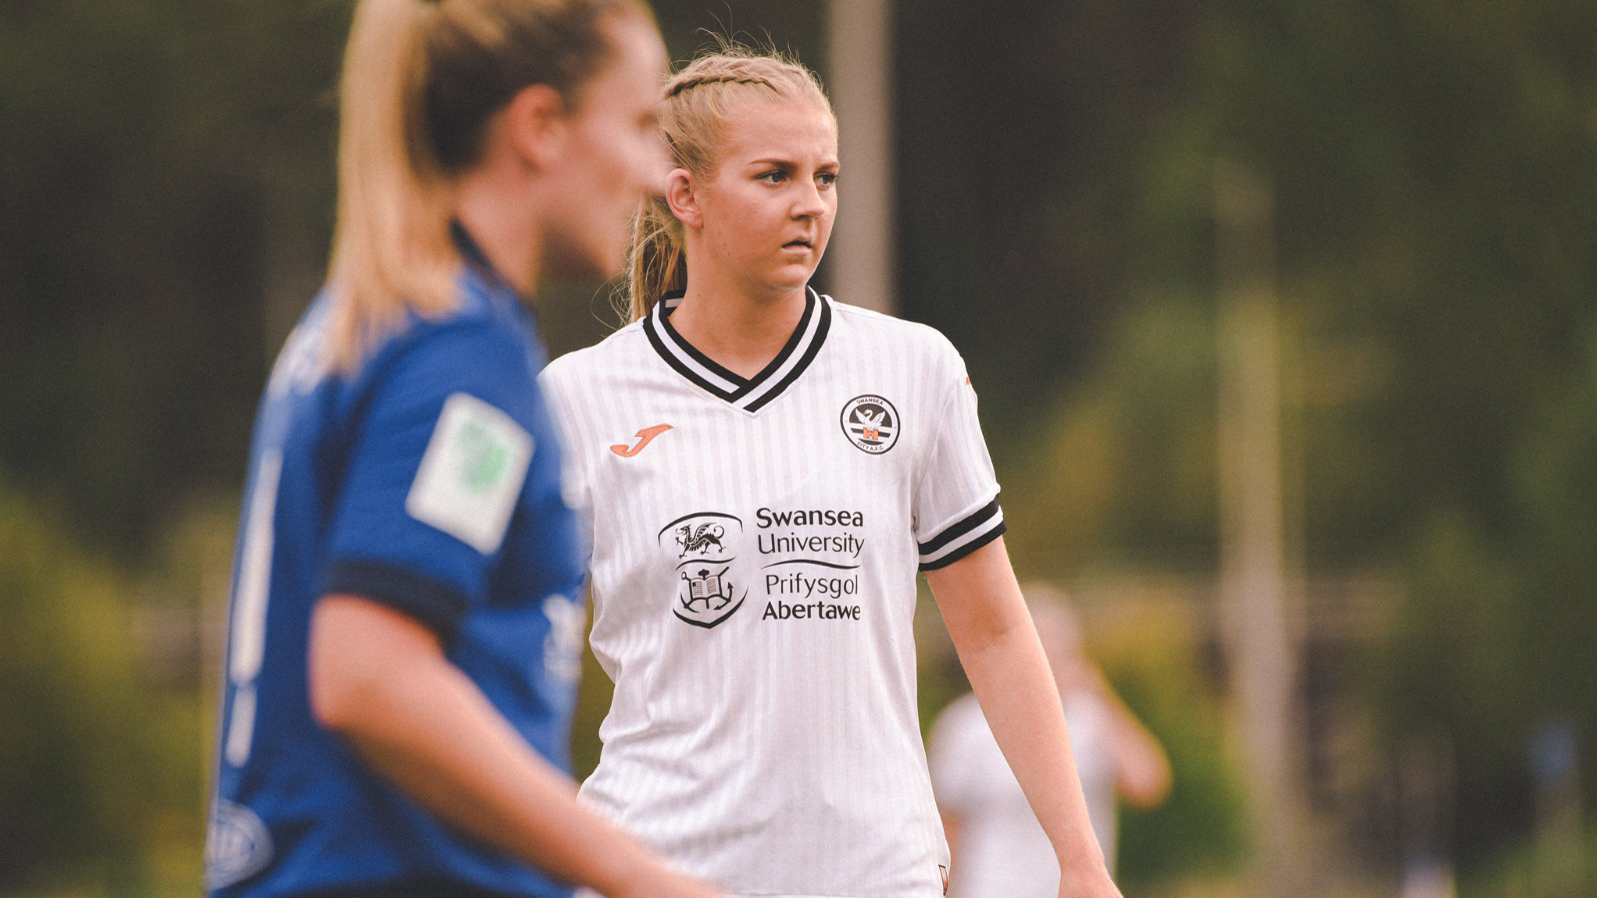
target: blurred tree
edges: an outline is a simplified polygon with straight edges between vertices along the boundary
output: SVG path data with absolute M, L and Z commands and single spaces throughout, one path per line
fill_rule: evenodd
M 1220 877 L 1234 872 L 1246 849 L 1244 785 L 1225 738 L 1225 714 L 1221 698 L 1205 678 L 1207 667 L 1200 656 L 1202 647 L 1177 622 L 1147 611 L 1130 622 L 1123 622 L 1118 632 L 1096 641 L 1092 650 L 1120 695 L 1165 746 L 1173 771 L 1172 792 L 1165 802 L 1150 810 L 1124 809 L 1117 876 L 1128 893 L 1152 893 L 1157 886 L 1201 876 Z
M 58 520 L 7 492 L 0 493 L 0 653 L 0 786 L 0 891 L 88 879 L 120 889 L 139 888 L 153 874 L 148 862 L 172 815 L 188 818 L 194 815 L 198 767 L 193 762 L 198 739 L 192 708 L 159 695 L 141 678 L 125 580 L 82 553 Z
M 1215 563 L 1218 534 L 1214 460 L 1215 432 L 1214 324 L 1210 313 L 1195 297 L 1167 295 L 1126 310 L 1105 339 L 1097 366 L 1062 398 L 1037 404 L 1047 438 L 1034 440 L 1029 451 L 1017 452 L 1009 476 L 1025 488 L 1005 494 L 1005 511 L 1013 526 L 1005 541 L 1031 573 L 1063 580 L 1143 568 L 1185 571 L 1210 571 Z
M 238 1 L 65 0 L 0 6 L 0 121 L 0 166 L 11 173 L 0 187 L 0 330 L 0 455 L 21 484 L 69 510 L 73 525 L 90 538 L 126 550 L 145 544 L 159 518 L 183 492 L 236 486 L 254 400 L 267 356 L 262 298 L 279 252 L 277 218 L 292 218 L 294 231 L 326 230 L 332 115 L 328 98 L 345 11 L 343 3 L 265 4 Z
M 1537 711 L 1573 715 L 1589 743 L 1597 738 L 1597 677 L 1592 677 L 1587 651 L 1590 635 L 1597 632 L 1597 540 L 1593 530 L 1597 517 L 1597 326 L 1588 325 L 1582 343 L 1581 362 L 1562 383 L 1540 395 L 1531 413 L 1533 422 L 1516 448 L 1513 485 L 1527 522 L 1519 549 L 1533 574 L 1527 589 L 1537 599 L 1526 608 L 1526 623 L 1535 643 L 1525 660 L 1531 687 L 1553 699 Z M 1597 781 L 1596 751 L 1589 755 L 1585 781 Z
M 1100 284 L 1126 317 L 1087 376 L 1067 381 L 1063 397 L 1042 400 L 1052 432 L 1017 455 L 1024 490 L 1009 497 L 1016 529 L 1045 528 L 1011 540 L 1025 562 L 1212 569 L 1210 524 L 1189 477 L 1204 471 L 1203 421 L 1211 415 L 1202 327 L 1213 278 L 1206 176 L 1216 158 L 1241 158 L 1275 184 L 1288 399 L 1289 519 L 1309 574 L 1380 568 L 1406 575 L 1410 598 L 1371 682 L 1395 747 L 1414 732 L 1446 733 L 1457 762 L 1457 849 L 1471 863 L 1523 835 L 1530 813 L 1524 757 L 1531 727 L 1545 713 L 1567 714 L 1593 732 L 1597 702 L 1581 642 L 1594 623 L 1597 541 L 1593 347 L 1597 266 L 1597 8 L 1565 0 L 1458 4 L 1294 1 L 1207 5 L 1171 42 L 1177 77 L 1122 151 L 1128 212 L 1079 225 L 1108 229 L 1141 264 Z M 954 257 L 963 239 L 946 218 L 935 224 Z M 951 257 L 943 263 L 952 278 L 983 263 Z M 1044 163 L 1041 178 L 1069 178 L 1061 162 Z M 1076 321 L 1068 307 L 1056 315 L 1063 333 Z M 1052 296 L 1051 282 L 1036 281 L 1033 296 Z
M 1116 316 L 1125 285 L 1143 265 L 1135 242 L 1137 182 L 1161 120 L 1173 112 L 1199 7 L 1142 0 L 1113 4 L 1063 4 L 1041 0 L 1006 3 L 1001 15 L 983 4 L 899 2 L 897 33 L 900 273 L 899 314 L 933 324 L 956 338 L 991 418 L 1006 421 L 1005 432 L 989 435 L 999 454 L 1039 430 L 1041 400 L 1090 370 L 1103 331 Z

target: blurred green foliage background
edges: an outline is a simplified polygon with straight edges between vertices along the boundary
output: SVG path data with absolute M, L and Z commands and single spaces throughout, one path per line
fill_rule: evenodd
M 1212 3 L 899 0 L 894 24 L 899 314 L 943 329 L 967 356 L 1001 480 L 1017 569 L 1071 588 L 1097 628 L 1090 636 L 1112 679 L 1172 752 L 1178 788 L 1164 808 L 1125 819 L 1127 894 L 1222 895 L 1248 852 L 1212 622 L 1220 537 L 1216 471 L 1218 296 L 1213 176 L 1217 163 L 1240 164 L 1270 186 L 1281 331 L 1289 555 L 1307 583 L 1353 583 L 1354 635 L 1312 642 L 1303 680 L 1334 698 L 1335 715 L 1306 718 L 1305 786 L 1347 871 L 1325 894 L 1396 894 L 1402 758 L 1417 743 L 1446 764 L 1441 830 L 1463 895 L 1592 895 L 1593 862 L 1549 886 L 1535 848 L 1547 818 L 1531 749 L 1549 720 L 1577 734 L 1576 824 L 1597 790 L 1597 672 L 1589 649 L 1597 623 L 1597 6 L 1585 0 L 1220 0 Z M 251 414 L 276 346 L 319 281 L 331 223 L 334 86 L 350 5 L 346 0 L 6 0 L 0 15 L 0 895 L 178 895 L 197 889 L 215 655 Z M 685 59 L 712 28 L 775 41 L 826 72 L 820 1 L 657 2 L 672 55 Z M 553 352 L 588 343 L 614 324 L 600 284 L 554 288 L 539 302 Z M 927 720 L 957 689 L 930 607 L 922 701 Z M 578 739 L 578 766 L 591 766 L 605 685 L 590 671 Z

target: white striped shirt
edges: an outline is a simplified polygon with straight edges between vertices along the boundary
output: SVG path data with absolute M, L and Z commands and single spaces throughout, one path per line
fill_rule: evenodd
M 567 498 L 585 516 L 593 535 L 594 651 L 617 688 L 602 730 L 602 759 L 581 795 L 687 871 L 746 896 L 924 898 L 940 895 L 947 858 L 918 727 L 913 626 L 917 570 L 943 567 L 1003 533 L 996 483 L 963 362 L 945 337 L 930 329 L 811 294 L 793 337 L 766 369 L 748 380 L 726 370 L 684 342 L 668 323 L 672 300 L 599 344 L 555 360 L 541 378 L 568 447 Z

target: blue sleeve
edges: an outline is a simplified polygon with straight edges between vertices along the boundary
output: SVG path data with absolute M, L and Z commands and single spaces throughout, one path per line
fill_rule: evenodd
M 364 379 L 351 394 L 345 450 L 330 517 L 323 593 L 352 593 L 396 607 L 449 638 L 467 609 L 484 602 L 507 522 L 519 500 L 532 450 L 531 423 L 536 404 L 534 376 L 525 346 L 514 332 L 478 320 L 424 325 L 377 355 Z M 510 502 L 504 521 L 483 523 L 499 502 L 472 503 L 463 491 L 473 479 L 489 489 L 488 499 Z M 443 480 L 446 495 L 440 500 L 436 486 Z M 520 438 L 525 438 L 525 452 L 514 451 Z

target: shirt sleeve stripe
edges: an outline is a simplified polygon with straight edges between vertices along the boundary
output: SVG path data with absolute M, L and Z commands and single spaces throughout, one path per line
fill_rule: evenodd
M 1007 525 L 1000 519 L 992 528 L 972 535 L 970 539 L 950 546 L 940 555 L 934 558 L 925 555 L 921 556 L 920 570 L 925 571 L 935 570 L 949 565 L 963 558 L 995 540 L 1006 532 Z
M 407 569 L 376 561 L 347 559 L 333 562 L 328 568 L 323 594 L 346 594 L 363 597 L 395 609 L 415 618 L 431 629 L 447 642 L 453 638 L 468 604 L 467 597 L 454 587 Z
M 939 534 L 926 542 L 918 544 L 919 552 L 923 555 L 933 554 L 944 546 L 971 531 L 979 528 L 991 518 L 1001 519 L 1002 515 L 996 496 L 991 502 L 942 530 Z
M 946 528 L 936 537 L 918 546 L 921 570 L 927 570 L 938 568 L 961 558 L 1003 534 L 1007 530 L 997 498 L 960 521 Z

